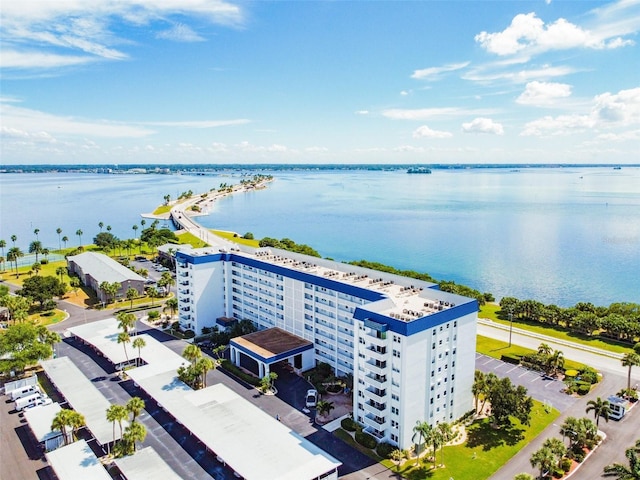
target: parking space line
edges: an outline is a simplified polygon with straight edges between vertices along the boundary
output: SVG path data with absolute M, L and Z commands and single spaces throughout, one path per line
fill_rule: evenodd
M 518 366 L 514 366 L 514 367 L 507 371 L 506 373 L 509 373 L 519 368 Z

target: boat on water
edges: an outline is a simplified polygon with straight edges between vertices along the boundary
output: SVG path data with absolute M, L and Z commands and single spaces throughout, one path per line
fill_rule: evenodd
M 424 167 L 412 167 L 407 170 L 408 175 L 409 174 L 430 174 L 432 173 L 431 169 Z

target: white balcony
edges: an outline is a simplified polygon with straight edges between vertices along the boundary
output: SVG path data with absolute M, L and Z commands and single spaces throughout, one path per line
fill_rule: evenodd
M 364 416 L 364 424 L 369 427 L 370 427 L 379 431 L 384 429 L 386 425 L 386 420 L 384 417 L 380 417 L 372 414 L 368 414 Z
M 363 409 L 369 414 L 376 416 L 383 417 L 386 409 L 386 405 L 385 404 L 379 405 L 378 406 L 365 402 L 363 405 Z
M 365 397 L 365 399 L 371 399 L 377 402 L 382 403 L 388 400 L 387 395 L 385 390 L 380 391 L 379 390 L 377 394 L 372 388 L 368 388 L 363 390 L 362 391 Z
M 363 366 L 369 371 L 375 374 L 381 375 L 385 375 L 387 372 L 387 366 L 386 362 L 381 362 L 378 364 L 374 361 L 369 360 L 369 361 L 364 362 Z
M 378 349 L 370 345 L 365 348 L 360 347 L 360 352 L 364 354 L 367 358 L 382 361 L 386 360 L 387 356 L 387 352 L 386 348 Z
M 383 377 L 381 378 L 376 378 L 372 375 L 364 375 L 363 378 L 366 383 L 376 388 L 383 389 L 384 389 L 386 385 L 387 379 Z

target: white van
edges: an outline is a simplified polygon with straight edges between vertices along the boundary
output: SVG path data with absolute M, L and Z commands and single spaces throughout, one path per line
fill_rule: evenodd
M 20 398 L 20 399 L 16 400 L 15 405 L 17 411 L 21 411 L 31 405 L 35 405 L 40 400 L 44 397 L 39 393 L 34 393 L 34 394 Z
M 47 397 L 42 397 L 38 399 L 33 403 L 30 403 L 30 404 L 24 407 L 23 411 L 26 411 L 36 407 L 48 405 L 51 405 L 53 402 L 51 398 Z
M 12 402 L 21 398 L 32 395 L 36 393 L 40 393 L 41 391 L 38 385 L 29 385 L 12 391 L 10 394 Z

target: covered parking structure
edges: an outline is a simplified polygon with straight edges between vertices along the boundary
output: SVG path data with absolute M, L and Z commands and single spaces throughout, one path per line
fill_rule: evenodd
M 75 336 L 98 352 L 112 363 L 117 369 L 121 369 L 128 364 L 134 364 L 139 357 L 145 364 L 161 363 L 168 368 L 176 368 L 187 363 L 185 359 L 168 348 L 151 336 L 144 333 L 131 338 L 132 342 L 136 338 L 143 338 L 145 345 L 139 351 L 130 344 L 126 347 L 118 343 L 118 335 L 121 331 L 115 318 L 109 318 L 70 328 L 67 331 Z
M 55 472 L 56 475 L 59 480 L 111 480 L 111 476 L 102 465 L 85 440 L 78 441 L 57 449 L 45 455 L 47 460 Z
M 151 479 L 164 480 L 179 480 L 182 478 L 173 470 L 169 466 L 151 446 L 139 450 L 133 455 L 117 458 L 113 461 L 127 480 L 147 480 Z
M 231 339 L 230 344 L 230 358 L 233 363 L 250 371 L 262 378 L 270 374 L 270 366 L 285 360 L 298 372 L 307 370 L 314 367 L 314 350 L 312 342 L 279 328 L 275 327 Z
M 57 403 L 53 403 L 48 405 L 43 405 L 38 407 L 25 410 L 24 417 L 38 442 L 44 445 L 45 451 L 50 451 L 56 449 L 65 442 L 61 430 L 52 430 L 51 426 L 55 417 L 62 407 Z
M 88 429 L 99 444 L 104 445 L 114 440 L 114 434 L 111 422 L 106 420 L 106 411 L 112 405 L 95 386 L 78 368 L 68 357 L 61 357 L 54 359 L 41 361 L 42 366 L 48 378 L 72 408 L 83 415 Z M 115 429 L 115 441 L 120 438 L 119 429 Z M 123 422 L 123 428 L 127 426 L 128 422 Z
M 150 365 L 128 371 L 133 380 L 181 425 L 195 435 L 218 460 L 224 463 L 246 480 L 276 479 L 283 480 L 313 480 L 320 479 L 337 480 L 337 470 L 341 463 L 319 448 L 222 384 L 218 384 L 196 391 L 177 379 L 175 371 L 159 372 L 157 366 Z

